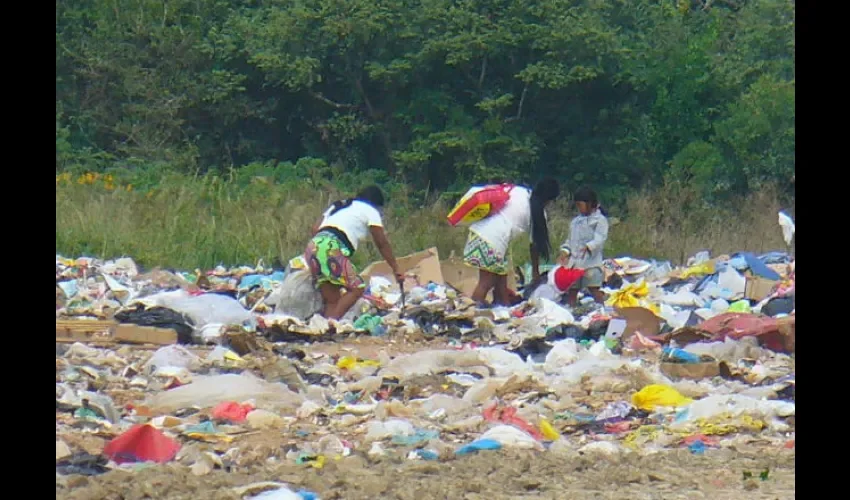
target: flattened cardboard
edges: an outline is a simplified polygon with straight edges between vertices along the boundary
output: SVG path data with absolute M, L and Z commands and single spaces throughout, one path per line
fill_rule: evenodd
M 773 287 L 779 283 L 778 281 L 771 280 L 755 276 L 746 276 L 745 295 L 746 298 L 758 302 L 762 300 L 770 294 Z
M 402 257 L 396 259 L 401 272 L 412 276 L 415 281 L 421 285 L 425 285 L 429 282 L 433 282 L 439 284 L 445 284 L 441 268 L 439 256 L 437 248 L 433 247 L 423 251 L 418 252 Z M 361 273 L 364 278 L 370 278 L 374 276 L 382 276 L 392 279 L 393 275 L 392 271 L 388 264 L 384 261 L 378 261 L 371 264 Z
M 479 272 L 477 269 L 466 264 L 458 257 L 452 256 L 449 258 L 441 261 L 442 274 L 445 280 L 445 284 L 452 286 L 468 297 L 472 295 L 478 282 Z M 516 290 L 517 286 L 517 280 L 514 271 L 508 272 L 508 287 L 512 290 Z M 509 260 L 509 269 L 513 269 L 512 263 Z M 492 298 L 492 292 L 487 296 Z
M 622 333 L 621 338 L 625 340 L 631 336 L 634 332 L 639 332 L 646 337 L 653 337 L 659 334 L 661 321 L 652 311 L 642 307 L 629 307 L 625 308 L 615 308 L 618 316 L 626 320 L 627 324 L 625 329 Z
M 425 285 L 429 282 L 451 286 L 467 296 L 471 296 L 478 282 L 478 270 L 467 265 L 459 258 L 453 256 L 441 261 L 437 248 L 433 247 L 426 250 L 414 253 L 397 259 L 400 270 L 409 275 L 420 285 Z M 388 264 L 384 261 L 377 261 L 365 268 L 361 274 L 366 279 L 376 276 L 382 276 L 392 279 L 392 272 Z M 514 273 L 510 272 L 508 276 L 508 285 L 512 290 L 516 290 L 517 282 Z

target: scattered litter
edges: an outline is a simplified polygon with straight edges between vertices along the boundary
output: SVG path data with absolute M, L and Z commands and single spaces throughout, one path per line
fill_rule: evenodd
M 400 290 L 386 267 L 376 264 L 363 271 L 369 285 L 362 299 L 338 322 L 320 316 L 321 298 L 298 257 L 281 272 L 258 266 L 184 273 L 159 270 L 141 273 L 131 260 L 65 259 L 57 256 L 56 455 L 58 476 L 96 476 L 116 467 L 126 471 L 166 463 L 200 476 L 283 460 L 310 473 L 344 460 L 409 460 L 430 468 L 433 461 L 470 460 L 469 455 L 515 449 L 616 462 L 629 453 L 650 454 L 666 448 L 708 457 L 737 437 L 754 435 L 778 448 L 793 449 L 795 441 L 795 326 L 793 258 L 782 252 L 714 257 L 703 251 L 680 269 L 666 263 L 624 257 L 605 261 L 607 301 L 599 305 L 581 295 L 579 307 L 564 307 L 562 284 L 573 277 L 553 267 L 548 290 L 539 286 L 514 307 L 480 308 L 464 294 L 469 285 L 464 271 L 431 249 L 398 259 L 405 273 L 406 307 L 402 316 Z M 232 489 L 240 498 L 307 499 L 317 495 L 284 483 L 263 482 Z M 80 449 L 81 436 L 103 440 L 101 454 L 89 455 Z M 255 445 L 255 436 L 276 440 L 265 447 Z

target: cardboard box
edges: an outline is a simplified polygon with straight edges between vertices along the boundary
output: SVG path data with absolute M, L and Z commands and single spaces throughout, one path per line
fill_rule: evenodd
M 453 255 L 445 260 L 440 260 L 437 248 L 431 248 L 402 257 L 396 259 L 401 271 L 412 276 L 413 280 L 422 285 L 432 282 L 445 285 L 449 285 L 459 290 L 466 296 L 471 296 L 478 282 L 478 270 L 463 263 L 461 259 Z M 376 276 L 382 276 L 392 279 L 392 272 L 389 266 L 384 260 L 372 263 L 360 273 L 366 279 Z M 517 285 L 515 272 L 508 272 L 508 287 L 515 290 Z
M 438 252 L 436 248 L 429 248 L 429 249 L 402 257 L 396 259 L 401 272 L 411 275 L 416 282 L 422 285 L 432 282 L 440 284 L 444 284 L 443 276 Z M 392 279 L 392 271 L 386 261 L 381 260 L 371 264 L 361 273 L 363 277 L 367 279 L 373 276 L 383 276 Z
M 787 353 L 795 353 L 795 343 L 796 339 L 795 316 L 785 316 L 787 317 L 778 318 L 777 323 L 778 329 L 783 338 L 783 344 Z
M 770 294 L 774 286 L 775 286 L 780 282 L 755 276 L 748 276 L 746 277 L 745 294 L 746 298 L 757 302 L 762 300 Z
M 452 256 L 448 259 L 441 261 L 442 274 L 445 280 L 445 283 L 459 290 L 468 297 L 472 295 L 478 282 L 479 270 L 464 263 L 462 259 L 454 256 Z M 515 291 L 517 287 L 516 275 L 510 262 L 509 264 L 510 268 L 508 275 L 508 287 Z M 492 292 L 488 294 L 488 298 L 492 300 Z

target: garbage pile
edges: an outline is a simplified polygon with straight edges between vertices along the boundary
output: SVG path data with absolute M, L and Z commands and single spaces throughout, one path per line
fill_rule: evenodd
M 611 344 L 628 340 L 631 347 L 654 346 L 683 334 L 703 333 L 716 340 L 756 335 L 778 350 L 793 351 L 794 299 L 794 263 L 786 253 L 774 252 L 759 256 L 743 253 L 711 259 L 706 251 L 693 257 L 686 268 L 675 269 L 668 263 L 621 258 L 605 261 L 607 302 L 603 305 L 594 304 L 592 297 L 583 297 L 579 306 L 569 310 L 544 283 L 525 285 L 528 300 L 514 307 L 479 308 L 457 288 L 444 282 L 441 276 L 426 281 L 414 274 L 407 279 L 404 311 L 399 286 L 380 274 L 371 276 L 366 294 L 341 321 L 327 320 L 320 315 L 321 299 L 306 270 L 290 263 L 286 271 L 271 271 L 259 266 L 188 273 L 155 270 L 141 275 L 130 258 L 107 261 L 57 258 L 57 319 L 107 319 L 119 323 L 175 330 L 179 344 L 227 344 L 228 334 L 256 333 L 276 342 L 333 340 L 352 334 L 448 336 L 452 339 L 520 343 L 542 337 L 549 341 L 570 338 L 592 342 L 603 337 Z M 441 264 L 433 251 L 429 258 Z
M 702 253 L 678 270 L 666 263 L 624 258 L 606 261 L 606 304 L 595 304 L 587 297 L 573 310 L 539 295 L 514 307 L 478 308 L 454 285 L 411 275 L 403 310 L 399 288 L 381 275 L 370 276 L 368 294 L 349 316 L 338 322 L 316 316 L 312 286 L 294 263 L 283 273 L 257 266 L 189 273 L 155 270 L 142 274 L 131 260 L 57 259 L 57 477 L 103 474 L 108 471 L 176 461 L 200 476 L 213 472 L 245 470 L 270 459 L 321 469 L 328 461 L 359 455 L 367 460 L 462 460 L 465 455 L 517 448 L 570 455 L 579 454 L 615 461 L 628 454 L 651 454 L 681 447 L 700 455 L 719 448 L 794 447 L 794 261 L 785 254 L 710 256 Z M 110 329 L 128 325 L 175 333 L 157 349 L 144 349 L 96 336 L 74 341 L 78 331 L 63 324 L 108 322 Z M 314 494 L 271 482 L 254 485 L 243 493 L 258 498 L 315 498 Z M 380 346 L 377 356 L 362 358 L 349 337 L 363 335 Z M 249 437 L 256 433 L 279 444 L 259 453 Z M 419 342 L 442 342 L 441 348 L 397 349 L 398 342 L 414 346 Z

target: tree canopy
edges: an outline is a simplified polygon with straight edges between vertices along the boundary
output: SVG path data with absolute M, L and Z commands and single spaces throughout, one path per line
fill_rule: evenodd
M 189 172 L 222 172 L 250 167 L 277 177 L 354 173 L 380 181 L 406 182 L 428 193 L 461 189 L 472 182 L 502 178 L 531 181 L 543 175 L 555 175 L 569 186 L 589 182 L 613 195 L 670 177 L 697 184 L 708 198 L 743 193 L 769 181 L 793 194 L 795 139 L 795 2 L 786 0 L 65 0 L 56 2 L 56 170 L 162 169 Z

